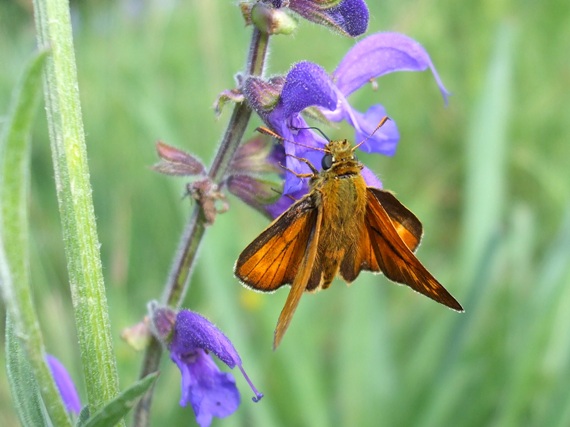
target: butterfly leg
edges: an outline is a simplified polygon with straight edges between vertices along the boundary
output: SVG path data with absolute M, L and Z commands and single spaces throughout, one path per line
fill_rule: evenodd
M 279 165 L 285 170 L 291 173 L 297 177 L 300 178 L 311 178 L 315 175 L 311 173 L 300 174 L 291 169 L 288 168 L 281 164 Z
M 280 163 L 280 167 L 296 176 L 296 177 L 301 178 L 313 178 L 315 175 L 315 173 L 299 173 L 291 169 Z M 307 160 L 305 159 L 299 159 L 302 160 Z
M 290 154 L 286 154 L 286 156 L 291 157 L 299 161 L 304 163 L 310 168 L 313 173 L 311 176 L 314 174 L 318 174 L 319 172 L 319 170 L 315 168 L 313 164 L 307 159 L 306 158 L 298 157 L 294 155 Z
M 298 199 L 289 194 L 285 194 L 288 198 L 294 202 L 296 202 Z M 278 190 L 274 188 L 271 188 L 271 190 L 280 195 L 282 195 L 283 194 L 281 190 Z

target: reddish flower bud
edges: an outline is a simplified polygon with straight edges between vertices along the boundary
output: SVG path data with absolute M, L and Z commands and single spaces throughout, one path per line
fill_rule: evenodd
M 121 338 L 131 347 L 137 351 L 140 351 L 146 348 L 149 342 L 151 337 L 149 327 L 149 320 L 148 316 L 144 316 L 146 317 L 140 322 L 130 327 L 124 329 L 121 333 Z
M 157 153 L 161 159 L 158 163 L 153 166 L 154 170 L 162 174 L 178 176 L 188 176 L 205 174 L 206 171 L 204 166 L 198 159 L 186 152 L 159 141 L 156 144 Z

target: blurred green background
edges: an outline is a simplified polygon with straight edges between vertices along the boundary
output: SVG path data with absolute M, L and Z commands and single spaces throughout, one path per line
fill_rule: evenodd
M 406 33 L 425 45 L 452 96 L 446 109 L 430 73 L 399 73 L 379 78 L 379 90 L 363 89 L 352 98 L 362 110 L 381 101 L 400 128 L 401 142 L 394 158 L 361 157 L 424 223 L 425 237 L 417 255 L 467 309 L 460 315 L 379 276 L 364 274 L 349 289 L 339 280 L 328 291 L 304 297 L 280 349 L 272 352 L 272 332 L 287 291 L 263 296 L 243 289 L 232 275 L 233 264 L 240 251 L 268 224 L 265 219 L 232 197 L 230 212 L 219 217 L 204 239 L 185 306 L 203 313 L 228 334 L 242 355 L 245 368 L 266 397 L 254 405 L 244 379 L 234 372 L 244 402 L 235 415 L 212 425 L 309 426 L 570 426 L 570 59 L 570 4 L 566 0 L 522 1 L 368 1 L 371 12 L 369 32 L 392 30 Z M 159 139 L 211 161 L 229 116 L 229 107 L 217 121 L 211 107 L 218 93 L 234 86 L 233 76 L 243 67 L 250 33 L 233 1 L 73 1 L 72 10 L 80 89 L 108 297 L 122 389 L 136 379 L 142 357 L 118 338 L 122 329 L 141 320 L 148 300 L 158 298 L 191 205 L 184 194 L 184 180 L 160 176 L 148 168 L 157 160 L 153 143 Z M 83 392 L 44 111 L 40 111 L 33 136 L 31 220 L 33 287 L 48 349 L 68 366 Z M 7 111 L 11 91 L 36 45 L 33 19 L 27 2 L 0 1 L 0 121 Z M 268 73 L 282 73 L 297 60 L 313 60 L 331 72 L 354 41 L 334 34 L 324 28 L 302 21 L 295 36 L 273 38 Z M 195 425 L 191 408 L 179 408 L 179 371 L 164 357 L 153 407 L 154 425 Z M 0 377 L 0 426 L 17 424 L 4 373 Z M 354 136 L 348 126 L 326 131 L 333 138 Z

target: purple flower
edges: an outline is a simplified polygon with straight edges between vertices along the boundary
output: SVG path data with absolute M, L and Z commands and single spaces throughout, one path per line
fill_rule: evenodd
M 417 42 L 403 34 L 386 32 L 372 35 L 360 41 L 347 53 L 332 75 L 332 80 L 339 98 L 339 102 L 333 111 L 322 110 L 323 114 L 331 121 L 338 121 L 345 120 L 355 128 L 357 141 L 364 140 L 377 125 L 381 117 L 386 115 L 385 109 L 379 104 L 373 106 L 364 114 L 352 108 L 346 99 L 351 94 L 361 87 L 371 82 L 376 78 L 395 71 L 423 71 L 429 68 L 435 79 L 446 103 L 449 93 L 445 88 L 429 56 L 423 47 Z M 365 151 L 393 155 L 399 138 L 399 134 L 393 122 L 388 122 L 361 147 Z
M 213 353 L 230 368 L 238 367 L 251 387 L 255 394 L 254 401 L 258 401 L 263 395 L 257 391 L 243 369 L 241 358 L 228 338 L 210 322 L 202 316 L 189 310 L 181 310 L 176 317 L 169 347 L 171 360 L 176 363 L 181 372 L 182 378 L 182 393 L 180 405 L 185 406 L 190 403 L 194 411 L 198 424 L 203 427 L 209 426 L 214 416 L 222 418 L 228 416 L 237 410 L 240 403 L 240 396 L 233 376 L 229 373 L 221 372 L 208 353 Z
M 309 158 L 314 164 L 320 164 L 320 158 L 315 163 L 314 159 L 319 157 L 320 153 L 309 148 L 313 147 L 322 148 L 327 142 L 324 138 L 306 129 L 300 129 L 308 126 L 300 112 L 311 106 L 318 106 L 330 111 L 337 106 L 337 95 L 329 76 L 319 65 L 306 61 L 294 65 L 289 72 L 285 79 L 275 78 L 265 82 L 258 78 L 248 78 L 244 85 L 244 93 L 250 104 L 267 124 L 272 129 L 283 138 L 286 157 L 283 159 L 287 168 L 300 173 L 304 173 L 309 171 L 305 164 L 292 156 Z M 300 180 L 291 173 L 287 173 L 283 194 L 306 193 L 308 187 L 305 180 Z M 279 201 L 278 204 L 287 206 L 291 204 L 291 199 L 287 197 L 288 201 Z
M 269 127 L 284 138 L 285 153 L 289 155 L 285 160 L 286 167 L 298 173 L 310 173 L 308 166 L 291 156 L 304 157 L 319 166 L 322 153 L 317 150 L 322 149 L 327 142 L 323 137 L 309 130 L 301 129 L 307 125 L 301 113 L 310 106 L 313 114 L 335 122 L 346 121 L 355 128 L 355 142 L 367 141 L 359 147 L 364 151 L 394 155 L 400 134 L 393 120 L 388 121 L 372 135 L 380 121 L 387 113 L 381 104 L 372 105 L 364 114 L 353 108 L 347 99 L 354 91 L 371 82 L 377 77 L 396 71 L 422 71 L 430 69 L 445 100 L 448 94 L 429 56 L 420 44 L 405 35 L 397 33 L 377 33 L 362 40 L 350 49 L 331 76 L 319 65 L 306 61 L 295 64 L 284 78 L 276 78 L 266 81 L 251 77 L 244 82 L 244 96 Z M 307 192 L 308 183 L 291 173 L 287 173 L 283 196 L 275 205 L 275 213 L 280 214 L 283 208 L 291 204 L 291 195 Z M 381 183 L 369 169 L 364 168 L 363 174 L 368 185 L 381 188 Z
M 369 14 L 367 6 L 363 0 L 271 0 L 269 2 L 276 8 L 281 8 L 286 7 L 302 16 L 308 20 L 328 27 L 345 35 L 355 37 L 364 33 L 367 28 L 369 18 Z
M 59 392 L 66 407 L 69 412 L 79 415 L 81 408 L 81 403 L 75 386 L 69 374 L 61 362 L 56 358 L 50 354 L 46 354 L 46 360 L 51 372 Z

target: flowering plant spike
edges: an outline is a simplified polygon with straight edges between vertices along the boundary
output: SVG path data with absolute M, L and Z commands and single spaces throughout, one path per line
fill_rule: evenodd
M 5 159 L 0 168 L 2 250 L 4 244 L 18 256 L 0 251 L 3 282 L 22 283 L 17 292 L 4 292 L 11 319 L 17 322 L 17 332 L 25 346 L 44 405 L 30 404 L 34 414 L 47 413 L 57 425 L 71 425 L 69 413 L 79 414 L 79 423 L 98 423 L 97 417 L 124 417 L 138 396 L 134 417 L 136 427 L 148 427 L 153 389 L 164 347 L 182 375 L 180 405 L 192 407 L 197 423 L 204 426 L 235 413 L 242 401 L 233 373 L 220 370 L 216 358 L 231 369 L 238 367 L 253 392 L 254 403 L 263 397 L 245 372 L 242 359 L 227 336 L 201 314 L 181 308 L 192 282 L 191 275 L 203 236 L 219 215 L 231 207 L 227 192 L 276 221 L 242 252 L 235 265 L 236 276 L 253 289 L 271 292 L 283 285 L 292 285 L 274 344 L 278 344 L 303 293 L 328 287 L 338 272 L 349 284 L 363 270 L 382 272 L 391 280 L 404 284 L 458 311 L 461 307 L 414 257 L 423 229 L 418 219 L 382 187 L 380 180 L 357 159 L 359 150 L 393 156 L 401 137 L 395 121 L 378 101 L 361 110 L 349 98 L 364 86 L 379 89 L 375 79 L 396 71 L 430 71 L 446 103 L 449 95 L 427 51 L 417 41 L 397 32 L 379 32 L 364 37 L 370 23 L 370 13 L 365 0 L 239 0 L 237 5 L 251 34 L 243 69 L 230 71 L 236 77 L 233 87 L 222 88 L 213 104 L 214 116 L 221 116 L 225 104 L 234 107 L 219 143 L 190 135 L 188 139 L 205 147 L 219 146 L 209 167 L 191 152 L 159 142 L 155 145 L 159 159 L 152 169 L 164 175 L 185 180 L 184 193 L 193 204 L 161 291 L 161 306 L 151 302 L 148 316 L 122 335 L 133 348 L 145 351 L 139 380 L 120 394 L 106 293 L 81 109 L 70 12 L 67 2 L 54 2 L 61 7 L 44 7 L 47 0 L 34 1 L 39 46 L 49 46 L 32 67 L 0 139 Z M 29 241 L 27 185 L 30 181 L 29 134 L 41 73 L 44 77 L 47 117 L 70 287 L 87 399 L 82 412 L 77 391 L 64 367 L 53 356 L 45 355 L 37 315 L 29 289 Z M 267 75 L 270 40 L 279 34 L 281 43 L 287 43 L 287 36 L 305 28 L 303 19 L 333 31 L 315 31 L 306 47 L 327 47 L 326 38 L 340 35 L 355 38 L 354 43 L 333 71 L 300 55 L 280 73 Z M 312 119 L 328 127 L 344 121 L 354 129 L 354 146 L 347 139 L 332 140 L 307 125 Z M 194 35 L 207 44 L 191 51 L 200 52 L 219 44 L 209 31 L 219 30 L 212 22 L 225 14 L 203 9 L 208 18 Z M 243 312 L 216 306 L 214 311 L 240 323 L 244 342 L 255 335 L 244 328 L 260 323 L 246 322 Z M 270 128 L 267 133 L 281 141 L 277 143 L 266 135 L 243 138 L 255 113 Z M 151 112 L 153 129 L 170 122 L 152 116 L 158 109 L 144 107 L 138 112 Z M 43 361 L 45 357 L 55 380 L 57 391 Z M 125 215 L 150 215 L 135 208 Z M 152 219 L 157 226 L 165 225 L 162 215 Z M 49 66 L 42 71 L 43 58 L 49 56 Z M 196 116 L 195 111 L 185 111 L 189 121 Z M 206 303 L 227 304 L 227 298 Z M 201 64 L 200 58 L 192 58 L 192 64 Z M 235 36 L 235 27 L 225 35 Z

